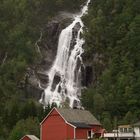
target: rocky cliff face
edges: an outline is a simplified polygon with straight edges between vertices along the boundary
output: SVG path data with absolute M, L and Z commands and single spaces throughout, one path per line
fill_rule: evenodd
M 28 68 L 26 76 L 26 84 L 25 89 L 27 93 L 26 97 L 32 97 L 38 100 L 40 99 L 44 89 L 47 87 L 48 80 L 48 76 L 47 73 L 54 61 L 56 55 L 58 43 L 59 35 L 62 29 L 63 29 L 71 23 L 73 15 L 68 13 L 61 12 L 58 16 L 54 17 L 51 21 L 50 20 L 41 32 L 41 36 L 37 43 L 36 43 L 40 57 L 40 59 L 37 63 L 37 65 L 32 67 Z M 82 66 L 81 81 L 83 87 L 86 87 L 91 85 L 91 83 L 95 83 L 97 81 L 98 73 L 101 73 L 98 71 L 96 71 L 96 65 L 103 67 L 102 66 L 104 65 L 101 60 L 102 60 L 102 55 L 97 54 L 93 54 L 93 60 L 89 60 L 87 55 L 86 54 L 83 54 L 84 65 Z M 76 25 L 73 29 L 73 38 L 71 44 L 72 47 L 76 42 L 75 41 L 75 37 L 81 25 L 77 24 Z M 54 84 L 56 84 L 60 81 L 60 77 L 56 75 Z M 79 66 L 78 64 L 77 67 Z
M 48 81 L 47 71 L 49 70 L 53 63 L 56 55 L 58 42 L 59 35 L 62 29 L 63 29 L 71 23 L 73 16 L 73 15 L 68 13 L 60 12 L 58 16 L 54 17 L 51 21 L 50 20 L 41 32 L 41 34 L 40 38 L 37 42 L 36 45 L 40 56 L 40 60 L 38 61 L 36 66 L 33 66 L 27 69 L 26 79 L 25 84 L 27 86 L 24 86 L 27 93 L 26 97 L 32 97 L 38 99 L 40 99 L 42 93 L 44 89 L 45 88 L 46 88 Z M 55 81 L 59 80 L 57 76 Z M 74 44 L 74 41 L 73 42 Z
M 91 55 L 89 59 L 87 52 L 86 54 L 85 52 L 83 55 L 83 62 L 85 66 L 84 67 L 83 74 L 84 76 L 83 79 L 84 77 L 83 82 L 86 87 L 87 87 L 91 85 L 96 85 L 97 83 L 98 78 L 104 70 L 106 67 L 106 63 L 104 62 L 105 58 L 106 57 L 102 54 L 100 54 L 96 52 L 92 54 L 92 58 Z M 87 49 L 85 48 L 84 48 L 85 50 Z

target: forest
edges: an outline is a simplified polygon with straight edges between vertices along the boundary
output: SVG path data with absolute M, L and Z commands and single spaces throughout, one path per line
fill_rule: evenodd
M 25 81 L 27 68 L 38 63 L 40 57 L 38 53 L 37 48 L 35 45 L 36 42 L 40 36 L 40 32 L 49 21 L 55 16 L 56 16 L 58 11 L 75 11 L 79 11 L 81 4 L 83 4 L 84 0 L 38 0 L 40 1 L 34 0 L 1 0 L 0 3 L 0 140 L 18 140 L 24 135 L 28 133 L 37 135 L 39 138 L 39 127 L 40 129 L 39 123 L 49 111 L 50 107 L 47 108 L 44 112 L 41 104 L 36 101 L 32 99 L 27 99 L 26 101 L 22 98 L 22 94 L 26 94 L 26 90 L 23 90 L 22 85 L 22 81 Z
M 130 124 L 140 119 L 140 42 L 139 44 L 140 36 L 140 0 L 91 0 L 88 14 L 82 18 L 85 24 L 84 35 L 85 41 L 84 50 L 85 48 L 84 61 L 91 62 L 95 78 L 82 94 L 81 101 L 84 108 L 90 110 L 101 122 L 106 129 L 109 130 L 116 128 L 120 124 Z M 79 11 L 85 0 L 5 0 L 1 0 L 0 3 L 0 140 L 18 140 L 27 133 L 34 134 L 39 137 L 39 123 L 50 110 L 51 106 L 45 109 L 36 101 L 32 99 L 22 100 L 22 94 L 26 94 L 26 90 L 21 87 L 21 83 L 25 80 L 27 68 L 38 63 L 40 58 L 35 44 L 40 36 L 40 32 L 49 21 L 60 11 Z M 100 60 L 94 60 L 95 54 Z
M 140 0 L 95 0 L 91 2 L 89 10 L 89 14 L 84 17 L 85 24 L 87 28 L 84 35 L 86 40 L 85 49 L 85 61 L 90 61 L 94 72 L 95 80 L 92 82 L 87 90 L 83 92 L 82 96 L 82 100 L 83 106 L 93 112 L 106 128 L 107 130 L 116 129 L 119 124 L 130 124 L 140 120 L 140 115 L 140 58 L 140 42 L 139 44 L 140 36 Z M 96 54 L 97 59 L 93 58 Z

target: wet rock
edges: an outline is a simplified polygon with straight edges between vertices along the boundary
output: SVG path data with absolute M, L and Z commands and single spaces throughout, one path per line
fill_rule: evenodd
M 46 73 L 39 71 L 38 73 L 37 71 L 38 78 L 40 82 L 41 86 L 41 87 L 46 88 L 47 86 L 47 84 L 49 80 L 48 74 L 47 76 Z
M 60 31 L 61 33 L 62 29 L 69 25 L 71 22 L 73 17 L 72 14 L 61 12 L 60 14 L 55 17 L 50 21 L 47 24 L 41 32 L 41 37 L 37 43 L 39 49 L 41 54 L 40 55 L 40 59 L 35 66 L 33 66 L 27 69 L 26 76 L 27 74 L 27 78 L 26 87 L 24 84 L 24 89 L 26 90 L 27 94 L 26 96 L 29 97 L 29 96 L 34 97 L 37 99 L 39 99 L 40 98 L 43 91 L 47 86 L 48 82 L 48 77 L 47 72 L 51 67 L 54 61 L 56 55 L 58 42 Z M 54 90 L 57 84 L 60 80 L 60 78 L 57 74 L 54 79 L 55 83 L 54 81 L 53 90 Z
M 60 82 L 61 78 L 57 73 L 54 77 L 53 82 L 52 89 L 50 90 L 54 91 L 59 82 Z
M 78 82 L 80 77 L 81 77 L 80 70 L 81 68 L 81 60 L 78 56 L 77 60 L 77 64 L 74 72 L 76 76 L 77 74 L 79 76 L 76 77 L 75 77 L 74 81 L 77 83 Z M 76 79 L 77 77 L 78 79 Z M 80 75 L 79 75 L 79 74 L 80 74 Z
M 61 91 L 61 86 L 59 85 L 58 89 L 58 93 L 62 92 Z
M 41 58 L 40 62 L 38 66 L 38 69 L 40 69 L 44 71 L 48 71 L 52 65 L 54 61 L 57 51 L 58 42 L 59 38 L 59 34 L 61 33 L 62 29 L 63 29 L 71 23 L 73 17 L 72 14 L 67 13 L 63 12 L 60 13 L 49 22 L 48 23 L 44 28 L 42 31 L 42 35 L 41 39 L 38 44 L 41 54 L 42 57 Z
M 93 70 L 92 66 L 86 66 L 85 71 L 85 86 L 89 86 L 92 82 L 93 80 Z
M 37 100 L 38 102 L 40 98 L 41 98 L 43 90 L 37 87 L 33 87 L 32 85 L 28 85 L 26 88 L 26 94 L 27 92 L 26 97 L 27 98 L 33 98 Z
M 75 100 L 73 102 L 73 109 L 79 109 L 80 107 L 81 106 L 79 101 Z
M 95 52 L 95 53 L 92 54 L 92 57 L 90 53 L 90 57 L 89 58 L 88 53 L 84 53 L 83 56 L 82 56 L 85 67 L 85 71 L 84 73 L 86 74 L 83 74 L 83 79 L 86 79 L 84 80 L 83 80 L 83 84 L 86 86 L 90 86 L 91 84 L 96 85 L 97 83 L 97 79 L 102 73 L 106 67 L 105 62 L 104 64 L 104 59 L 105 59 L 103 54 L 100 54 Z M 99 68 L 100 66 L 100 70 Z
M 78 22 L 73 29 L 72 34 L 72 40 L 70 46 L 71 50 L 72 50 L 76 43 L 76 39 L 78 34 L 78 32 L 81 27 L 79 22 Z
M 81 69 L 81 86 L 84 87 L 86 86 L 86 77 L 85 68 L 82 64 Z

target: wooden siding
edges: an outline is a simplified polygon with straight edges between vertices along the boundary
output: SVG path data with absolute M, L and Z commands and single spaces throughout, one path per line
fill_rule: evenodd
M 60 116 L 58 112 L 54 109 L 42 124 L 42 140 L 64 140 L 68 138 L 68 136 L 72 137 L 72 127 L 65 123 L 65 120 Z
M 88 131 L 91 129 L 76 128 L 76 139 L 79 140 L 77 139 L 87 140 Z

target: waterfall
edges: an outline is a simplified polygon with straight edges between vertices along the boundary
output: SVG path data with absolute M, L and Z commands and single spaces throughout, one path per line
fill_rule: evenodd
M 90 0 L 88 0 L 86 4 L 82 9 L 80 14 L 75 15 L 73 21 L 69 26 L 62 30 L 59 37 L 57 53 L 55 60 L 51 68 L 47 73 L 49 78 L 49 81 L 46 89 L 45 89 L 41 99 L 40 102 L 44 104 L 45 106 L 49 104 L 55 103 L 58 105 L 56 106 L 60 106 L 67 101 L 69 105 L 72 109 L 75 105 L 73 104 L 76 104 L 76 106 L 80 106 L 80 102 L 79 98 L 81 94 L 81 78 L 80 80 L 81 74 L 81 70 L 82 60 L 81 55 L 84 51 L 82 47 L 84 43 L 84 39 L 80 37 L 83 32 L 83 29 L 84 25 L 81 19 L 82 16 L 87 13 L 88 7 L 89 2 L 90 4 Z M 77 25 L 78 30 L 75 36 L 73 34 L 73 28 L 76 27 Z M 72 42 L 74 38 L 74 43 L 72 43 Z

